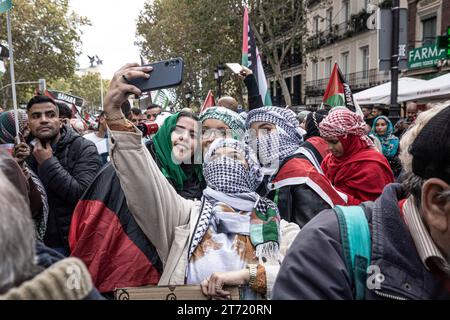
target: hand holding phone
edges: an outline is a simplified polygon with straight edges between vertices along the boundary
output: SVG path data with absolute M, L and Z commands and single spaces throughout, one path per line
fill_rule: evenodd
M 180 85 L 182 82 L 183 74 L 184 62 L 182 58 L 175 58 L 146 65 L 152 67 L 152 70 L 149 78 L 137 78 L 129 81 L 129 83 L 135 86 L 141 90 L 141 92 L 144 92 L 173 87 Z

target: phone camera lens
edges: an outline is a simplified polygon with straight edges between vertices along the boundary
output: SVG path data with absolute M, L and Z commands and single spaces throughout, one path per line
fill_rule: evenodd
M 165 62 L 165 65 L 166 67 L 169 66 L 169 62 Z

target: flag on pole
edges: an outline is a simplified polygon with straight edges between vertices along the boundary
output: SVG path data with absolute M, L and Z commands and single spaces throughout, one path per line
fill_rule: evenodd
M 7 33 L 9 52 L 10 67 L 11 87 L 12 96 L 15 118 L 16 138 L 16 142 L 20 144 L 19 129 L 19 121 L 17 101 L 16 88 L 15 78 L 14 63 L 14 54 L 12 38 L 12 34 L 10 10 L 12 7 L 12 0 L 0 0 L 0 14 L 6 12 L 7 28 Z
M 12 0 L 0 0 L 0 14 L 5 12 L 11 9 L 12 7 Z
M 204 113 L 206 110 L 207 109 L 216 105 L 215 102 L 214 96 L 211 89 L 209 91 L 205 100 L 200 110 L 200 115 Z
M 242 66 L 243 65 L 251 69 L 257 81 L 259 89 L 260 94 L 263 102 L 265 106 L 271 106 L 272 104 L 270 93 L 262 64 L 261 58 L 256 43 L 253 32 L 250 25 L 249 21 L 248 10 L 246 6 L 244 13 L 243 30 Z
M 75 118 L 81 121 L 85 126 L 87 129 L 87 125 L 85 119 L 82 117 L 81 112 L 81 106 L 77 105 L 77 99 L 79 99 L 84 100 L 81 98 L 76 97 L 65 93 L 51 90 L 45 90 L 45 91 L 44 95 L 52 99 L 56 102 L 63 103 L 67 105 L 71 108 L 73 118 Z
M 153 103 L 158 105 L 162 107 L 163 110 L 166 110 L 170 102 L 170 99 L 168 95 L 165 90 L 157 90 L 155 94 L 152 98 Z
M 331 75 L 323 98 L 323 102 L 333 107 L 343 106 L 354 112 L 356 112 L 355 104 L 353 100 L 352 92 L 350 87 L 346 81 L 337 63 L 335 63 L 333 70 Z

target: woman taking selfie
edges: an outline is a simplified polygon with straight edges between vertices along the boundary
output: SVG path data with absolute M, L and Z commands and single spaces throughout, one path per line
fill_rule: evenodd
M 128 65 L 116 72 L 105 101 L 105 111 L 110 119 L 116 119 L 108 122 L 112 138 L 111 159 L 124 190 L 132 213 L 140 227 L 154 245 L 165 267 L 159 285 L 167 285 L 200 284 L 204 295 L 215 298 L 227 298 L 231 294 L 224 290 L 224 286 L 250 285 L 247 297 L 254 298 L 261 296 L 271 297 L 273 284 L 283 255 L 291 241 L 298 231 L 298 227 L 280 220 L 278 210 L 271 200 L 257 195 L 255 191 L 262 178 L 259 165 L 248 147 L 241 142 L 231 139 L 220 139 L 213 142 L 206 155 L 203 171 L 208 186 L 203 193 L 202 201 L 187 200 L 179 196 L 163 176 L 141 142 L 141 134 L 122 117 L 119 106 L 128 91 L 139 95 L 141 91 L 122 80 L 124 74 L 128 78 L 144 76 L 146 69 L 137 65 Z

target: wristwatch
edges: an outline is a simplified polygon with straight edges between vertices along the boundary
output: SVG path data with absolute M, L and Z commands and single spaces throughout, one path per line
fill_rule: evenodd
M 257 271 L 257 265 L 255 264 L 248 264 L 247 267 L 248 270 L 249 268 L 249 275 L 250 275 L 249 279 L 249 283 L 250 287 L 254 287 L 256 285 Z

